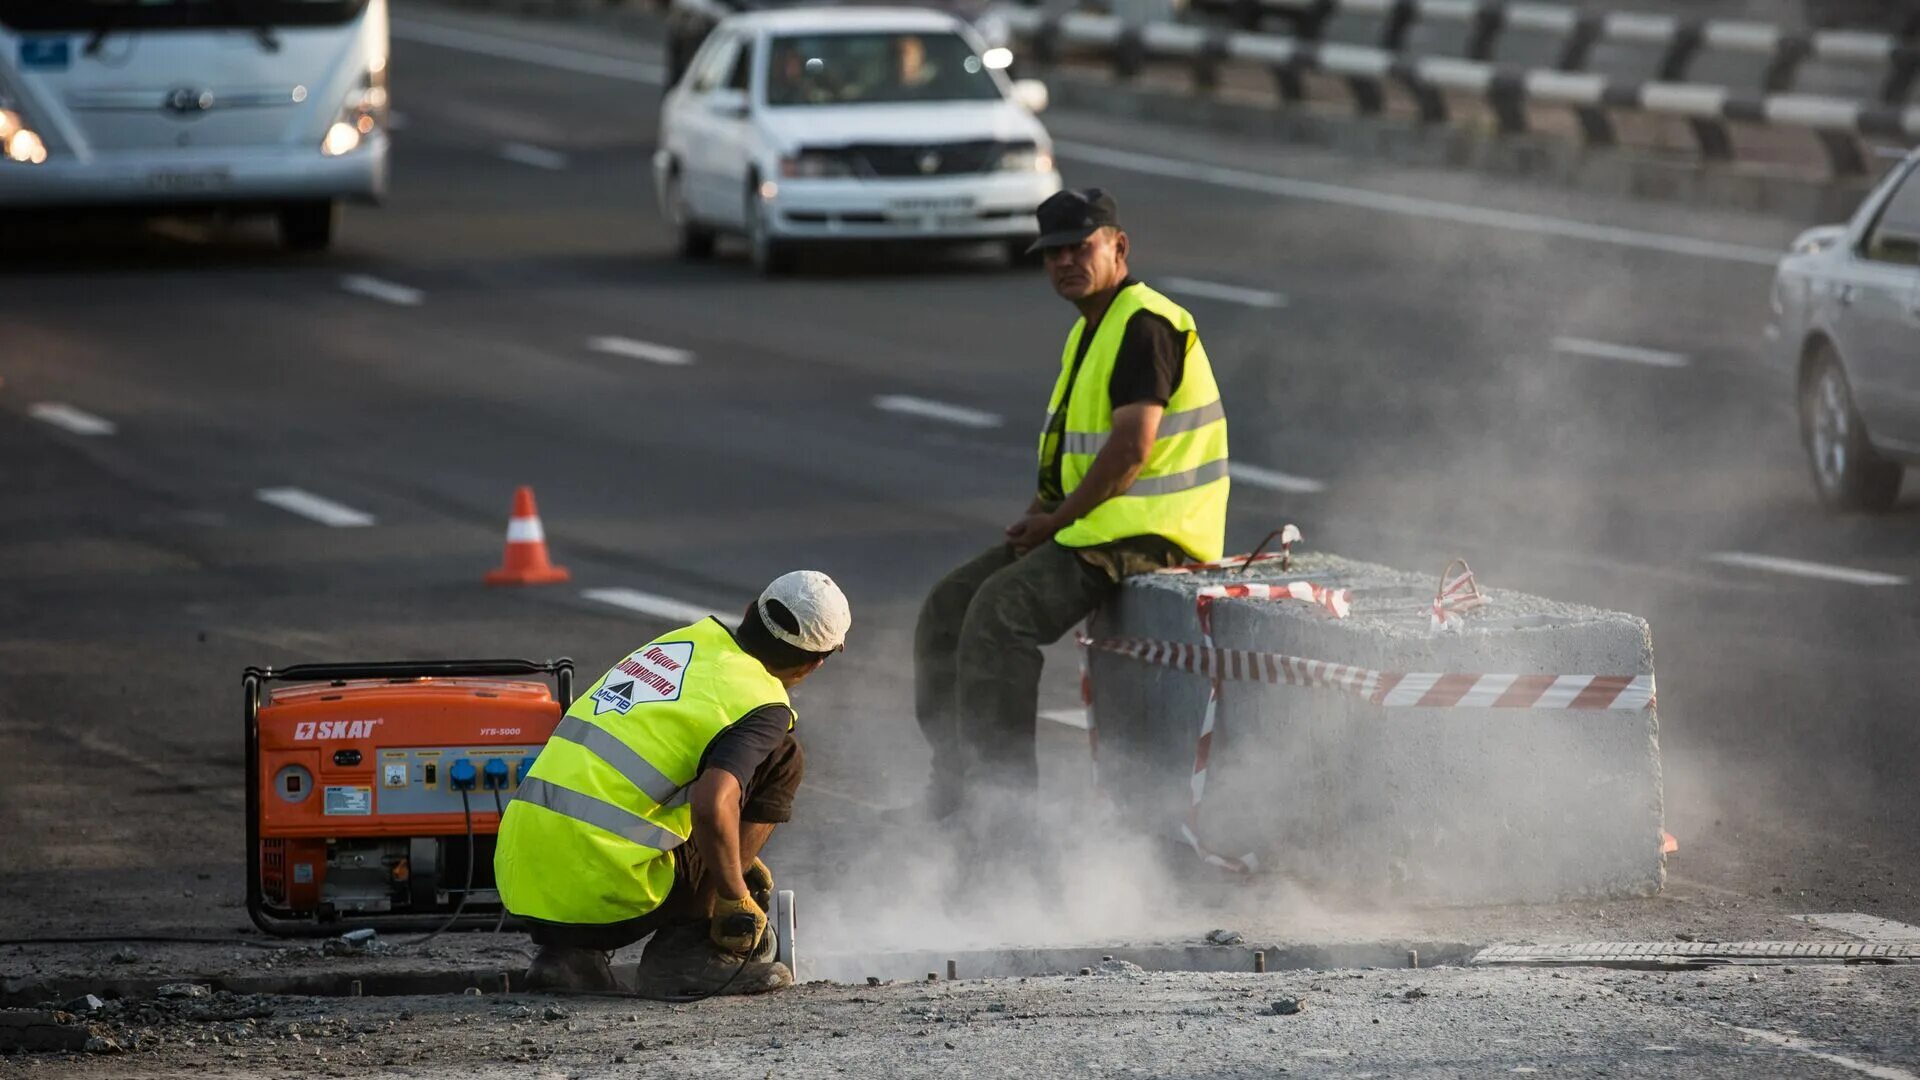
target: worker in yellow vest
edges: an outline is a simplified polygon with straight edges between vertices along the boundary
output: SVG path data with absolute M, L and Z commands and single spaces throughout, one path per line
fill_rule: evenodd
M 631 652 L 573 702 L 504 811 L 494 866 L 502 903 L 526 927 L 539 950 L 527 977 L 531 989 L 617 990 L 609 959 L 613 951 L 652 935 L 640 963 L 639 992 L 661 998 L 770 991 L 791 984 L 792 972 L 772 959 L 777 944 L 766 930 L 774 883 L 758 854 L 777 824 L 788 821 L 804 768 L 789 691 L 843 648 L 851 620 L 847 600 L 832 580 L 817 571 L 795 571 L 772 581 L 732 630 L 714 617 L 668 633 Z
M 1129 273 L 1130 244 L 1111 194 L 1095 188 L 1058 192 L 1037 208 L 1041 234 L 1036 242 L 1054 290 L 1081 315 L 1067 337 L 1039 446 L 1036 494 L 999 543 L 951 572 L 932 589 L 920 612 L 915 639 L 917 719 L 935 754 L 927 800 L 899 816 L 942 819 L 958 808 L 964 791 L 993 783 L 1016 795 L 1036 788 L 1035 731 L 1042 645 L 1056 641 L 1107 599 L 1125 576 L 1221 556 L 1229 489 L 1227 427 L 1218 388 L 1191 314 Z

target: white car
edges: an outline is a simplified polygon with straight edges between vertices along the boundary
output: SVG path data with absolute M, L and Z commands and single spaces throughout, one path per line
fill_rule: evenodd
M 1767 327 L 1775 369 L 1794 378 L 1802 435 L 1818 493 L 1824 503 L 1835 510 L 1885 511 L 1896 503 L 1906 468 L 1920 465 L 1920 151 L 1916 151 L 1889 172 L 1847 224 L 1819 227 L 1801 235 L 1778 265 L 1772 296 L 1773 322 Z
M 683 256 L 707 256 L 719 232 L 744 235 L 755 267 L 768 274 L 786 270 L 798 245 L 827 241 L 1000 241 L 1016 259 L 1036 235 L 1035 206 L 1060 188 L 1049 136 L 1034 114 L 1046 104 L 1043 84 L 1007 79 L 1008 51 L 987 48 L 972 28 L 951 15 L 924 9 L 800 9 L 742 14 L 721 21 L 664 100 L 655 172 L 662 213 L 675 229 Z

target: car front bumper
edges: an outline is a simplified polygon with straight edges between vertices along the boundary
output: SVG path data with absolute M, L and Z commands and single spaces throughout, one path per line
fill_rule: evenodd
M 1055 171 L 880 180 L 844 179 L 791 179 L 778 182 L 766 200 L 771 233 L 789 240 L 899 240 L 1016 239 L 1038 234 L 1034 211 L 1040 202 L 1061 188 L 1061 179 Z
M 378 202 L 386 193 L 390 142 L 384 132 L 375 132 L 356 150 L 337 157 L 325 157 L 314 148 L 230 149 L 197 149 L 189 153 L 106 154 L 88 161 L 59 156 L 35 166 L 0 163 L 0 209 L 41 206 L 224 206 L 327 199 Z

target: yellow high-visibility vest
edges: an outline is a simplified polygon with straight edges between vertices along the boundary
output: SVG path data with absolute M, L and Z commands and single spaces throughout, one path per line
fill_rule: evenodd
M 792 708 L 785 686 L 739 646 L 725 625 L 710 618 L 660 637 L 629 654 L 572 704 L 508 805 L 500 823 L 494 866 L 502 903 L 515 915 L 573 924 L 606 924 L 645 915 L 666 900 L 674 879 L 674 850 L 691 836 L 690 789 L 708 745 L 732 724 L 771 704 Z
M 1067 338 L 1060 372 L 1049 406 L 1049 423 L 1066 402 L 1066 423 L 1057 448 L 1043 430 L 1039 457 L 1044 471 L 1055 452 L 1060 455 L 1062 488 L 1069 496 L 1082 480 L 1113 429 L 1109 385 L 1127 321 L 1141 310 L 1166 318 L 1185 338 L 1184 373 L 1165 411 L 1147 461 L 1130 488 L 1057 533 L 1054 539 L 1067 547 L 1086 547 L 1134 536 L 1153 534 L 1168 538 L 1200 562 L 1221 558 L 1229 490 L 1227 428 L 1218 388 L 1191 314 L 1143 283 L 1122 288 L 1101 320 L 1075 378 L 1072 369 L 1087 322 L 1078 320 Z

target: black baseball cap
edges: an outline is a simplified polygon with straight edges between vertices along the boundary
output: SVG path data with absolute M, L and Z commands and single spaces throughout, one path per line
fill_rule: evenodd
M 1048 248 L 1078 245 L 1102 227 L 1119 227 L 1116 200 L 1102 188 L 1063 189 L 1043 201 L 1036 210 L 1040 235 L 1027 251 L 1031 254 Z

